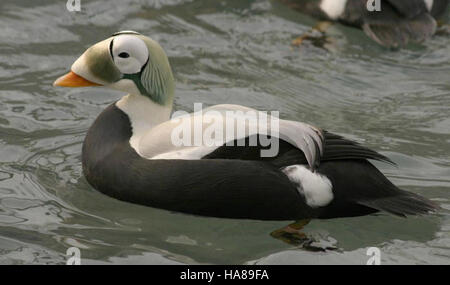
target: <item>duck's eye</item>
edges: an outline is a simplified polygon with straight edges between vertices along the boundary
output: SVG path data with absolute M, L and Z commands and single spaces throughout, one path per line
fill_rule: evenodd
M 126 52 L 121 52 L 121 54 L 120 52 L 118 56 L 122 58 L 128 58 L 130 55 Z

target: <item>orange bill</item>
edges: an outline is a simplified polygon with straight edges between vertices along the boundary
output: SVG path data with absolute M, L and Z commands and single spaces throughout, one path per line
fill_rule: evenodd
M 58 78 L 53 84 L 53 86 L 70 87 L 78 87 L 97 86 L 101 86 L 101 84 L 98 84 L 90 81 L 82 77 L 71 71 L 68 73 Z

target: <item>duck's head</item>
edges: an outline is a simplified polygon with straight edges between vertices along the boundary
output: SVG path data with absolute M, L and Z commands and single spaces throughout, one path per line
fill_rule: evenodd
M 168 59 L 162 47 L 155 41 L 150 38 L 133 31 L 123 31 L 113 35 L 109 38 L 98 43 L 87 49 L 73 64 L 69 73 L 59 78 L 54 82 L 53 86 L 73 87 L 102 86 L 126 92 L 133 95 L 142 96 L 146 96 L 158 104 L 163 105 L 171 104 L 173 99 L 174 87 L 174 79 Z

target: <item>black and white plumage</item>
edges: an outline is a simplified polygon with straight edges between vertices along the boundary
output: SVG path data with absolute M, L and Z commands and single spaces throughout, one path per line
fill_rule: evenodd
M 297 10 L 303 13 L 308 14 L 323 20 L 338 21 L 345 24 L 361 28 L 367 35 L 381 45 L 388 47 L 395 48 L 404 46 L 410 42 L 421 42 L 429 38 L 435 33 L 437 25 L 437 19 L 443 15 L 446 11 L 450 0 L 379 0 L 380 6 L 380 11 L 372 11 L 367 8 L 367 5 L 375 2 L 371 0 L 280 0 Z
M 224 143 L 234 140 L 250 140 L 261 133 L 256 132 L 246 137 L 226 137 L 222 145 L 210 147 L 201 145 L 193 147 L 175 146 L 169 143 L 170 135 L 177 125 L 170 117 L 174 83 L 167 58 L 159 45 L 147 37 L 132 32 L 123 32 L 97 44 L 86 51 L 74 64 L 69 74 L 55 81 L 55 85 L 75 87 L 79 86 L 100 85 L 132 92 L 104 110 L 90 128 L 83 144 L 82 161 L 85 177 L 94 188 L 112 197 L 125 201 L 180 212 L 206 216 L 268 220 L 293 220 L 317 218 L 321 219 L 357 216 L 383 211 L 399 216 L 424 214 L 438 209 L 434 203 L 418 195 L 398 189 L 377 169 L 368 160 L 377 160 L 392 163 L 389 158 L 342 137 L 299 122 L 280 120 L 279 151 L 274 157 L 261 157 L 261 149 L 268 148 L 262 144 L 238 146 Z M 145 54 L 141 47 L 130 47 L 128 40 L 132 37 L 144 42 L 148 49 L 148 60 L 140 59 L 134 53 Z M 252 110 L 238 105 L 217 105 L 204 110 L 222 111 L 231 110 Z M 119 73 L 127 67 L 137 63 L 141 62 L 140 71 L 132 74 Z M 125 52 L 130 61 L 122 61 L 123 66 L 116 68 L 114 57 Z M 195 118 L 200 114 L 194 113 L 179 118 L 178 122 Z M 154 79 L 159 82 L 151 91 L 145 87 L 154 84 Z M 144 83 L 135 80 L 149 80 Z M 154 92 L 160 92 L 155 98 Z

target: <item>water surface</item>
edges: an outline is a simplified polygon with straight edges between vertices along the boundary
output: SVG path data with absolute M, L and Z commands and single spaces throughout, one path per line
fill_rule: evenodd
M 65 1 L 2 0 L 0 7 L 0 264 L 31 263 L 58 264 L 66 262 L 66 250 L 73 245 L 81 249 L 82 263 L 122 263 L 169 264 L 177 263 L 288 264 L 363 264 L 367 261 L 366 248 L 374 246 L 381 248 L 383 264 L 450 264 L 450 37 L 438 36 L 423 45 L 415 45 L 397 52 L 388 51 L 374 44 L 359 30 L 336 25 L 329 29 L 335 43 L 326 50 L 307 44 L 300 48 L 291 48 L 290 41 L 314 25 L 314 19 L 303 16 L 276 2 L 267 0 L 193 1 L 174 0 L 164 1 L 81 1 L 82 11 L 78 13 L 67 12 Z M 168 53 L 177 81 L 175 108 L 192 111 L 194 101 L 206 104 L 235 103 L 265 110 L 279 110 L 282 117 L 307 122 L 354 139 L 392 158 L 400 167 L 376 164 L 392 181 L 404 189 L 420 194 L 440 203 L 444 210 L 437 215 L 404 219 L 384 215 L 311 222 L 305 232 L 325 242 L 337 242 L 340 252 L 311 253 L 282 243 L 269 237 L 269 232 L 287 223 L 195 217 L 121 202 L 96 192 L 83 178 L 81 168 L 81 145 L 87 129 L 103 108 L 124 94 L 102 89 L 65 89 L 51 87 L 53 80 L 67 71 L 72 63 L 86 48 L 120 30 L 136 30 L 159 41 Z

